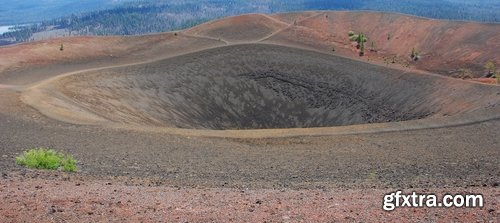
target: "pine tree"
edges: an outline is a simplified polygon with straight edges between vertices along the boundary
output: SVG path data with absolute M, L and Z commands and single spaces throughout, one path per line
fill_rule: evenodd
M 488 61 L 485 65 L 485 69 L 487 70 L 488 74 L 489 75 L 493 75 L 496 71 L 496 67 L 493 61 Z
M 351 31 L 350 30 L 348 34 L 350 42 L 351 41 L 355 41 L 357 43 L 356 47 L 358 48 L 356 49 L 360 49 L 360 54 L 361 56 L 364 55 L 365 46 L 365 42 L 369 41 L 365 34 L 362 33 L 354 34 L 355 33 Z M 373 46 L 373 43 L 372 44 Z
M 370 49 L 372 52 L 376 52 L 375 45 L 373 41 L 372 40 L 370 45 L 372 45 L 370 47 L 372 48 Z
M 357 42 L 360 47 L 361 45 L 361 44 L 363 41 L 364 36 L 363 33 L 359 33 L 358 35 Z
M 365 52 L 365 46 L 364 42 L 366 41 L 363 41 L 364 35 L 362 34 L 360 34 L 360 37 L 361 41 L 359 42 L 360 46 L 360 56 L 363 56 Z
M 419 52 L 414 48 L 412 48 L 412 51 L 410 56 L 412 60 L 413 59 L 415 61 L 417 61 L 419 58 Z

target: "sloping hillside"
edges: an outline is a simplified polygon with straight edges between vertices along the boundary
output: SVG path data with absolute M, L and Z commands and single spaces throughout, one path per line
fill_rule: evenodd
M 449 75 L 462 68 L 471 69 L 475 76 L 480 76 L 484 71 L 483 66 L 488 60 L 493 60 L 496 64 L 500 64 L 500 54 L 498 50 L 500 43 L 500 24 L 490 24 L 427 19 L 399 14 L 372 12 L 324 12 L 308 19 L 302 20 L 302 14 L 279 14 L 273 16 L 284 21 L 299 21 L 296 25 L 268 39 L 268 42 L 283 44 L 299 45 L 320 50 L 336 48 L 337 53 L 357 57 L 357 52 L 351 45 L 347 35 L 349 31 L 365 33 L 368 37 L 366 58 L 382 61 L 386 58 L 392 62 L 392 57 L 396 56 L 396 63 L 409 63 L 419 69 Z M 413 48 L 419 51 L 421 58 L 416 62 L 411 62 L 410 56 Z M 372 41 L 377 52 L 370 51 Z
M 63 63 L 88 63 L 93 61 L 115 63 L 156 59 L 186 49 L 194 51 L 223 45 L 258 42 L 312 49 L 331 54 L 335 54 L 382 64 L 387 63 L 394 67 L 404 68 L 409 67 L 455 77 L 460 69 L 470 69 L 472 76 L 479 77 L 485 74 L 484 64 L 491 60 L 500 65 L 500 54 L 497 49 L 500 45 L 500 24 L 493 24 L 436 20 L 391 13 L 367 12 L 347 12 L 343 11 L 315 12 L 306 12 L 269 15 L 253 14 L 231 17 L 206 23 L 183 31 L 142 36 L 122 37 L 78 37 L 55 39 L 0 48 L 0 72 L 11 74 L 17 70 L 40 65 Z M 365 57 L 359 57 L 357 48 L 348 38 L 348 31 L 362 32 L 368 36 Z M 410 57 L 412 49 L 418 50 L 421 58 L 417 61 L 412 61 Z M 59 50 L 61 44 L 64 44 L 64 51 Z
M 230 17 L 202 24 L 186 31 L 187 34 L 207 37 L 224 40 L 230 42 L 242 42 L 257 41 L 275 33 L 281 29 L 288 27 L 288 23 L 286 23 L 268 16 L 260 14 L 249 14 L 246 15 Z

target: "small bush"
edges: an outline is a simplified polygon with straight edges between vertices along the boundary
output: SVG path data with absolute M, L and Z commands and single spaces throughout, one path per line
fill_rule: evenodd
M 420 52 L 414 48 L 413 47 L 410 57 L 413 61 L 418 61 L 420 58 Z
M 16 157 L 16 163 L 19 165 L 27 167 L 27 168 L 40 169 L 56 170 L 61 169 L 68 172 L 73 172 L 77 171 L 76 160 L 70 155 L 65 155 L 62 153 L 57 152 L 51 149 L 40 148 L 36 148 L 25 152 L 20 156 Z
M 497 69 L 494 62 L 493 61 L 489 61 L 484 65 L 486 66 L 484 66 L 488 73 L 488 75 L 493 76 L 491 75 L 495 75 Z

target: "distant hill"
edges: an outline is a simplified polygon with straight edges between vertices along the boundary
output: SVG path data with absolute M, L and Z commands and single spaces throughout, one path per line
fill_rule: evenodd
M 30 26 L 21 27 L 14 31 L 0 35 L 0 41 L 4 44 L 31 41 L 63 36 L 96 35 L 136 35 L 184 29 L 211 20 L 228 16 L 250 13 L 270 13 L 315 10 L 368 10 L 397 12 L 431 18 L 455 20 L 463 20 L 483 22 L 500 22 L 500 2 L 496 0 L 477 0 L 473 1 L 459 0 L 408 0 L 404 1 L 384 0 L 298 0 L 294 1 L 276 0 L 257 0 L 253 1 L 235 0 L 177 0 L 171 1 L 161 0 L 157 1 L 149 0 L 140 1 L 128 0 L 85 0 L 81 1 L 61 0 L 32 0 L 8 2 L 0 0 L 0 3 L 5 2 L 0 10 L 0 25 L 8 25 L 28 23 L 36 23 Z

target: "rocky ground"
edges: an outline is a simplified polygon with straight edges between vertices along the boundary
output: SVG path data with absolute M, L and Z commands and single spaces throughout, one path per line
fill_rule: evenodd
M 21 175 L 15 174 L 4 175 L 0 182 L 0 195 L 2 202 L 0 209 L 0 222 L 107 222 L 111 221 L 126 222 L 450 222 L 497 222 L 500 198 L 498 188 L 476 188 L 460 189 L 456 188 L 440 189 L 412 189 L 405 192 L 417 191 L 423 193 L 475 193 L 480 190 L 486 198 L 486 207 L 476 209 L 466 208 L 435 209 L 423 208 L 401 208 L 391 212 L 382 211 L 382 196 L 393 191 L 386 189 L 327 189 L 299 190 L 283 189 L 279 190 L 222 188 L 196 188 L 153 186 L 135 186 L 127 185 L 128 181 L 106 180 L 92 180 L 73 174 L 60 174 L 56 176 L 44 172 L 30 171 Z
M 342 13 L 327 14 L 314 12 L 273 16 L 253 15 L 228 19 L 180 32 L 136 37 L 82 37 L 66 39 L 64 52 L 59 51 L 60 39 L 32 43 L 0 49 L 0 213 L 0 222 L 94 222 L 98 221 L 165 222 L 498 222 L 500 170 L 500 129 L 498 87 L 455 80 L 404 68 L 393 70 L 331 56 L 332 41 L 338 55 L 351 56 L 357 53 L 345 38 L 348 29 L 361 30 L 362 24 L 330 30 L 333 21 L 343 21 L 353 16 Z M 230 131 L 170 129 L 154 130 L 136 124 L 144 123 L 140 118 L 127 127 L 114 125 L 121 119 L 104 111 L 82 109 L 87 102 L 100 103 L 92 94 L 81 96 L 94 86 L 109 84 L 110 91 L 100 89 L 102 94 L 136 91 L 137 95 L 156 97 L 154 85 L 176 83 L 133 77 L 151 68 L 155 72 L 172 70 L 180 62 L 185 65 L 176 68 L 186 77 L 193 73 L 201 75 L 205 65 L 213 72 L 219 70 L 246 75 L 245 81 L 239 81 L 239 86 L 255 82 L 282 95 L 274 95 L 283 98 L 304 97 L 304 104 L 327 106 L 329 97 L 322 98 L 323 104 L 307 97 L 321 92 L 320 72 L 305 73 L 304 78 L 290 72 L 313 64 L 355 77 L 357 73 L 341 67 L 348 65 L 361 72 L 354 81 L 348 78 L 329 79 L 327 91 L 342 94 L 340 107 L 348 105 L 359 95 L 366 103 L 380 95 L 380 101 L 406 96 L 383 106 L 393 109 L 375 113 L 381 122 L 430 117 L 419 121 L 399 122 L 331 128 Z M 382 211 L 383 195 L 399 189 L 431 193 L 480 193 L 485 195 L 485 208 L 405 208 L 390 212 Z M 27 170 L 15 164 L 15 157 L 32 147 L 49 147 L 73 155 L 78 161 L 79 172 L 70 173 Z M 75 75 L 67 79 L 67 84 L 37 92 L 42 83 L 73 71 L 98 72 L 101 66 L 121 72 L 120 86 L 112 86 L 113 80 L 83 78 L 86 84 Z M 495 39 L 499 32 L 489 28 L 494 24 L 467 24 L 463 26 L 489 31 L 469 36 L 465 28 L 455 29 L 460 23 L 445 23 L 432 20 L 419 35 L 430 30 L 459 32 L 456 43 L 479 35 L 478 40 Z M 495 54 L 492 40 L 485 45 L 469 44 L 459 48 L 464 52 L 485 52 L 465 61 L 442 61 L 437 58 L 412 66 L 452 64 L 447 69 L 463 63 L 478 64 Z M 194 99 L 192 94 L 211 99 L 204 90 L 238 85 L 195 85 L 204 82 L 185 79 L 180 85 L 196 84 L 190 88 L 168 93 L 185 93 L 181 101 Z M 399 112 L 402 105 L 418 105 L 421 110 L 430 112 L 397 119 L 386 112 Z M 156 105 L 154 100 L 146 102 L 123 93 L 123 104 L 113 104 L 117 111 L 129 111 L 132 103 Z M 218 129 L 213 120 L 202 125 L 207 117 L 195 123 L 190 118 L 204 114 L 188 109 L 191 116 L 184 120 L 188 127 Z M 404 17 L 411 22 L 399 29 L 398 23 L 390 23 L 400 30 L 393 39 L 400 41 L 419 20 Z M 380 55 L 405 54 L 406 44 L 388 44 Z M 232 58 L 227 49 L 265 61 L 256 63 Z M 260 72 L 231 72 L 246 67 L 267 63 L 269 67 Z M 249 29 L 245 21 L 253 18 L 267 27 Z M 287 55 L 295 55 L 289 63 L 276 70 L 271 70 Z M 244 40 L 256 45 L 217 47 L 239 43 L 241 35 L 250 38 Z M 380 42 L 386 39 L 390 30 L 370 34 Z M 84 122 L 93 112 L 106 122 Z M 234 122 L 227 128 L 251 128 L 251 124 Z M 290 91 L 289 84 L 301 85 L 307 90 L 300 92 Z M 248 104 L 259 103 L 234 90 L 234 98 L 248 98 Z M 251 121 L 251 107 L 238 110 Z M 305 59 L 304 54 L 310 57 L 299 68 L 288 67 Z M 375 17 L 384 22 L 394 16 L 382 14 Z M 265 119 L 260 119 L 260 127 L 274 127 Z M 54 103 L 69 91 L 71 98 Z M 233 112 L 223 104 L 220 110 L 226 114 Z M 27 97 L 33 105 L 43 105 L 37 109 L 26 104 Z M 357 124 L 370 122 L 369 118 L 363 116 Z M 370 60 L 376 52 L 371 52 L 362 60 Z M 321 51 L 321 57 L 318 52 L 304 52 L 304 48 Z M 64 108 L 65 120 L 60 116 L 63 106 L 72 105 Z M 205 58 L 211 58 L 211 64 L 202 64 Z M 409 43 L 414 44 L 422 38 L 412 38 Z M 144 113 L 130 112 L 128 118 Z M 339 122 L 348 126 L 349 117 Z M 272 99 L 265 107 L 272 111 Z M 225 53 L 223 60 L 212 59 Z M 360 107 L 366 109 L 374 108 L 368 104 Z M 288 124 L 285 118 L 279 124 Z M 364 80 L 369 84 L 357 85 Z M 386 83 L 381 87 L 373 83 Z
M 197 137 L 67 124 L 44 117 L 12 96 L 13 91 L 2 91 L 2 101 L 0 137 L 2 157 L 0 161 L 2 175 L 0 196 L 3 202 L 0 206 L 0 222 L 41 221 L 65 222 L 84 221 L 90 222 L 114 220 L 118 221 L 217 222 L 223 221 L 314 222 L 418 221 L 433 222 L 445 219 L 455 221 L 487 221 L 494 222 L 498 220 L 499 179 L 498 144 L 499 120 L 454 127 L 372 134 L 260 139 L 233 139 Z M 382 211 L 381 204 L 384 194 L 399 189 L 413 190 L 414 188 L 431 193 L 462 192 L 483 193 L 486 197 L 486 207 L 482 209 L 403 209 L 392 212 Z M 78 159 L 80 171 L 74 174 L 39 171 L 27 171 L 15 164 L 14 157 L 26 149 L 35 146 L 51 147 L 72 154 Z

